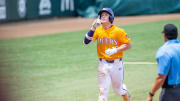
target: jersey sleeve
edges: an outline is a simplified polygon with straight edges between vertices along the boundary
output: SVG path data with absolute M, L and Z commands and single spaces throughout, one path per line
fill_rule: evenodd
M 98 36 L 98 30 L 96 29 L 93 36 L 93 41 L 97 40 Z
M 119 29 L 119 34 L 120 34 L 118 38 L 121 43 L 125 44 L 126 43 L 130 43 L 131 39 L 130 39 L 125 31 L 121 29 L 120 31 Z
M 169 73 L 171 59 L 169 55 L 161 49 L 157 52 L 157 54 L 156 58 L 158 65 L 158 74 L 163 75 L 168 75 L 168 71 Z

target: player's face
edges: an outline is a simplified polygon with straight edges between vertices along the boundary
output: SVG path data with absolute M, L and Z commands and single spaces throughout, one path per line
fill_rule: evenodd
M 109 22 L 109 17 L 110 17 L 109 13 L 105 12 L 102 12 L 101 17 L 101 23 L 105 23 Z

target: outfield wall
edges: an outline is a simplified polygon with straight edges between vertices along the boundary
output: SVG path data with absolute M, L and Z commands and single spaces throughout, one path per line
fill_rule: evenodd
M 97 15 L 97 12 L 104 7 L 108 7 L 112 8 L 116 16 L 138 15 L 155 14 L 176 13 L 180 13 L 180 1 L 178 0 L 0 0 L 0 21 L 10 21 L 23 20 L 38 19 L 50 17 L 59 17 L 64 16 L 62 17 L 71 16 L 94 17 L 98 16 Z

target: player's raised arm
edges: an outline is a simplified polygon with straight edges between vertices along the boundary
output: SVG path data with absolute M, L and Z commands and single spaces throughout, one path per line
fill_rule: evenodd
M 96 28 L 101 25 L 101 23 L 100 19 L 96 19 L 92 24 L 90 29 L 89 32 L 87 32 L 84 38 L 84 41 L 83 41 L 85 45 L 90 43 L 93 39 L 93 36 Z

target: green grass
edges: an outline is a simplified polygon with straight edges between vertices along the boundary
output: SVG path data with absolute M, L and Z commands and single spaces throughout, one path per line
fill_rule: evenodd
M 59 33 L 52 35 L 39 36 L 37 37 L 21 38 L 5 40 L 0 40 L 0 69 L 2 85 L 6 85 L 7 89 L 10 90 L 9 96 L 13 98 L 16 101 L 86 101 L 97 101 L 98 94 L 97 81 L 97 63 L 98 59 L 96 55 L 96 43 L 93 43 L 85 47 L 82 42 L 85 34 L 88 30 L 82 30 L 80 31 L 71 32 L 63 33 Z M 163 26 L 167 23 L 174 23 L 180 29 L 180 20 L 167 20 L 169 21 L 164 21 L 148 23 L 134 25 L 122 26 L 126 31 L 131 38 L 133 48 L 125 53 L 124 61 L 142 61 L 155 62 L 155 55 L 157 50 L 163 43 L 163 39 L 161 33 Z M 125 82 L 130 92 L 131 92 L 133 101 L 143 101 L 146 99 L 148 91 L 150 90 L 154 81 L 156 75 L 157 69 L 156 65 L 137 65 L 125 64 Z M 109 95 L 110 101 L 122 101 L 121 97 L 115 95 L 111 88 Z M 155 101 L 158 99 L 158 94 L 156 94 Z
M 180 28 L 180 25 L 179 20 L 169 20 L 167 21 L 154 22 L 135 25 L 131 25 L 122 27 L 123 28 L 127 31 L 128 35 L 130 36 L 132 40 L 132 44 L 133 48 L 129 51 L 127 51 L 126 57 L 128 58 L 127 61 L 155 61 L 155 56 L 156 52 L 160 46 L 164 43 L 163 38 L 161 33 L 165 24 L 169 23 L 173 23 L 174 24 L 179 28 Z

